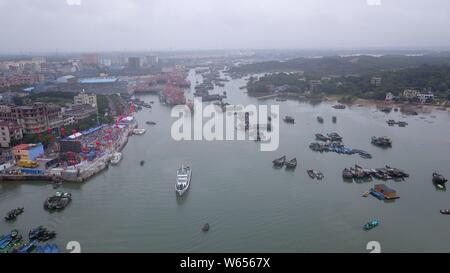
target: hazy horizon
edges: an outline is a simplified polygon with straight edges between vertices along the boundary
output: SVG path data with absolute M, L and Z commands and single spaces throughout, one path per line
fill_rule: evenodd
M 129 0 L 42 0 L 38 1 L 26 0 L 3 0 L 0 4 L 1 37 L 0 54 L 17 54 L 63 52 L 69 53 L 80 52 L 127 52 L 221 50 L 267 50 L 274 49 L 299 50 L 320 49 L 324 50 L 375 49 L 450 49 L 450 31 L 447 27 L 450 23 L 450 1 L 440 0 L 399 0 L 395 1 L 379 0 L 240 0 L 217 1 L 213 0 L 153 0 L 149 1 Z

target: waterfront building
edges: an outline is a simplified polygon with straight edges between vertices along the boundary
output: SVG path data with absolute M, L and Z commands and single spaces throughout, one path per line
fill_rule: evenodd
M 311 80 L 310 83 L 310 91 L 313 92 L 317 91 L 319 87 L 322 83 L 320 80 Z
M 417 98 L 417 96 L 420 92 L 418 90 L 412 89 L 405 89 L 403 92 L 403 96 L 407 99 L 412 99 Z
M 381 86 L 382 80 L 382 78 L 380 77 L 372 77 L 370 81 L 371 84 L 377 86 Z
M 16 161 L 17 162 L 21 160 L 26 160 L 33 161 L 37 159 L 39 157 L 44 155 L 44 149 L 42 144 L 40 143 L 36 143 L 38 144 L 20 144 L 13 147 L 12 152 L 13 156 Z
M 418 100 L 422 103 L 432 102 L 434 99 L 434 94 L 432 93 L 418 93 L 417 96 Z
M 12 116 L 16 119 L 18 124 L 22 126 L 23 132 L 24 134 L 28 134 L 41 133 L 45 131 L 49 128 L 52 129 L 61 127 L 64 123 L 61 109 L 62 108 L 54 104 L 37 102 L 33 104 L 28 106 L 19 106 L 11 108 L 11 112 Z
M 392 101 L 395 97 L 391 92 L 387 92 L 389 93 L 386 93 L 385 100 L 386 101 Z
M 75 96 L 74 97 L 74 104 L 78 105 L 82 105 L 86 104 L 89 105 L 94 108 L 97 108 L 97 98 L 95 94 L 89 94 L 85 92 L 84 93 L 84 89 L 81 93 Z
M 71 108 L 65 109 L 63 110 L 63 114 L 64 124 L 67 125 L 75 123 L 97 113 L 97 108 L 92 106 L 91 104 L 76 104 L 69 107 Z M 96 102 L 94 105 L 96 106 Z
M 22 127 L 18 124 L 16 122 L 0 120 L 0 147 L 2 148 L 6 148 L 10 147 L 11 141 L 15 139 L 15 140 L 19 140 L 23 138 Z

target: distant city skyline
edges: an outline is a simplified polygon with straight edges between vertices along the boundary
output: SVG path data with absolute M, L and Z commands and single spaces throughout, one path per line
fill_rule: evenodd
M 268 49 L 339 49 L 368 48 L 445 49 L 450 48 L 450 31 L 447 26 L 450 25 L 450 2 L 443 0 L 426 1 L 422 0 L 399 0 L 395 1 L 365 0 L 347 0 L 343 1 L 327 0 L 229 0 L 225 1 L 203 0 L 157 0 L 149 1 L 127 0 L 24 0 L 20 1 L 4 0 L 0 2 L 0 34 L 2 38 L 0 45 L 0 54 L 21 54 L 63 52 L 111 52 L 201 50 Z

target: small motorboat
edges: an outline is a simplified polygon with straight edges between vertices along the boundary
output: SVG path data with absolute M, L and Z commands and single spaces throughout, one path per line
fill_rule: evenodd
M 320 172 L 316 172 L 315 175 L 318 180 L 322 180 L 324 177 L 323 173 L 319 171 Z
M 133 129 L 133 134 L 139 135 L 143 135 L 146 131 L 145 129 Z
M 273 161 L 274 166 L 281 167 L 283 166 L 286 160 L 286 156 L 283 156 L 274 160 Z
M 319 116 L 318 115 L 317 119 L 319 123 L 323 123 L 324 121 L 323 117 Z
M 373 220 L 363 225 L 363 229 L 366 231 L 368 231 L 374 228 L 380 224 L 380 221 L 378 220 Z
M 146 121 L 146 124 L 149 125 L 156 125 L 156 122 L 150 121 Z
M 115 152 L 112 157 L 110 162 L 112 163 L 110 164 L 116 165 L 120 162 L 122 158 L 122 154 L 119 152 Z
M 290 160 L 285 162 L 285 164 L 286 168 L 290 168 L 291 169 L 296 167 L 297 166 L 297 162 L 296 158 L 294 158 Z
M 335 109 L 344 109 L 347 107 L 345 105 L 341 104 L 338 104 L 331 106 Z
M 205 232 L 209 231 L 210 227 L 211 226 L 207 223 L 205 223 L 202 228 L 202 231 Z
M 450 209 L 441 209 L 440 212 L 441 214 L 450 215 Z
M 285 118 L 283 120 L 287 123 L 293 124 L 295 123 L 295 119 L 293 117 L 289 116 L 285 116 Z
M 310 178 L 314 179 L 315 178 L 315 174 L 314 170 L 307 170 L 307 172 L 310 177 Z
M 442 175 L 435 172 L 432 175 L 432 181 L 437 184 L 445 184 L 448 180 Z
M 362 196 L 364 197 L 368 197 L 369 194 L 371 194 L 367 191 L 363 193 Z
M 143 160 L 140 161 L 140 166 L 143 166 L 145 163 L 145 161 Z
M 332 117 L 332 122 L 335 123 L 337 122 L 337 117 L 335 116 Z

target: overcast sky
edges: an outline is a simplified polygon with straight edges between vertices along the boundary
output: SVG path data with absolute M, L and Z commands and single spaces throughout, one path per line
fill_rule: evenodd
M 281 48 L 286 49 L 319 48 L 411 48 L 450 47 L 450 0 L 444 0 L 0 0 L 0 53 L 11 53 L 84 51 L 163 50 L 204 49 L 268 49 Z M 71 5 L 67 3 L 81 1 L 81 5 Z

